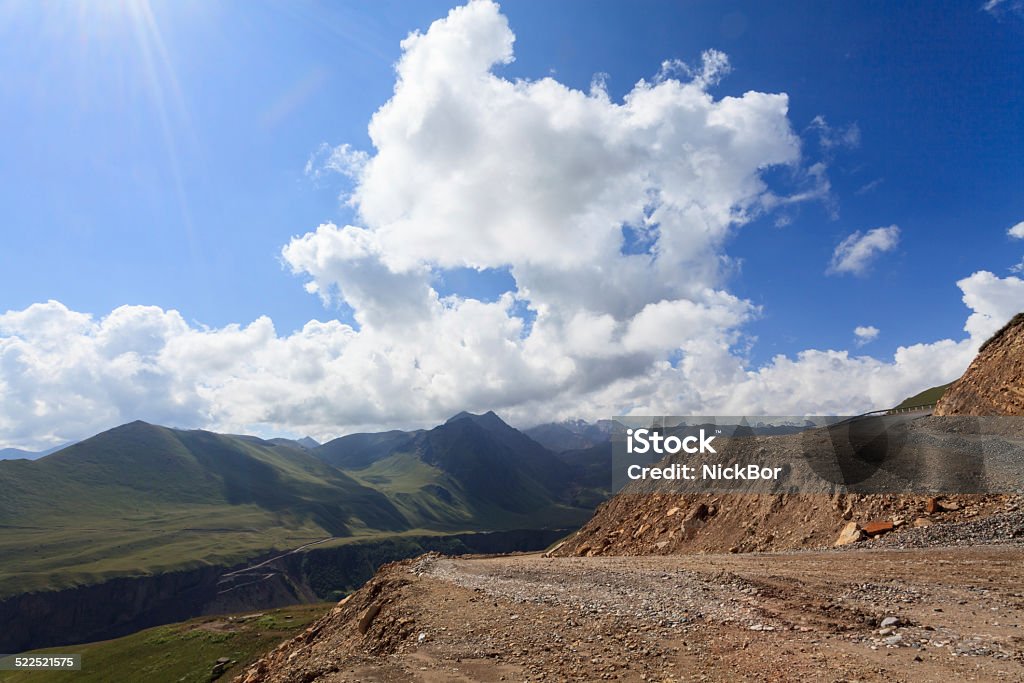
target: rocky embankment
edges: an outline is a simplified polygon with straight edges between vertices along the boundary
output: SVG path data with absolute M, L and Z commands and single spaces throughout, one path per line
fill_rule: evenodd
M 890 533 L 902 537 L 917 528 L 970 521 L 1004 513 L 1015 513 L 1024 508 L 1021 497 L 1008 495 L 928 497 L 924 496 L 858 495 L 811 496 L 796 494 L 762 495 L 707 495 L 695 496 L 660 494 L 634 495 L 620 494 L 600 507 L 590 522 L 550 552 L 556 556 L 649 555 L 720 552 L 756 552 L 821 548 L 835 545 L 846 529 L 857 529 L 857 534 L 847 533 L 850 542 L 872 543 Z
M 809 549 L 877 541 L 891 534 L 901 539 L 912 532 L 924 539 L 926 535 L 913 529 L 975 520 L 1024 510 L 1021 493 L 924 495 L 837 493 L 833 494 L 783 493 L 689 494 L 657 493 L 632 484 L 597 509 L 590 521 L 551 553 L 560 556 L 629 555 L 724 552 L 738 553 Z M 1018 493 L 1024 480 L 1024 418 L 920 417 L 900 425 L 901 457 L 909 463 L 923 463 L 922 468 L 908 471 L 953 486 L 978 483 L 980 487 Z M 803 459 L 801 439 L 790 436 L 759 437 L 758 453 L 781 463 Z M 949 536 L 966 527 L 953 526 L 945 535 Z M 813 488 L 812 483 L 802 482 L 801 488 Z M 804 479 L 811 480 L 813 473 L 803 472 Z M 881 474 L 892 474 L 880 466 Z
M 935 416 L 965 415 L 985 416 L 1004 415 L 1024 416 L 1024 312 L 1016 316 L 981 347 L 978 354 L 963 376 L 951 385 L 939 401 L 934 412 Z
M 728 493 L 673 493 L 674 484 L 652 487 L 636 481 L 599 507 L 590 521 L 552 552 L 558 556 L 635 555 L 705 552 L 746 552 L 808 549 L 870 541 L 891 533 L 902 535 L 915 528 L 973 520 L 1024 509 L 1024 418 L 929 417 L 920 415 L 890 426 L 889 436 L 898 441 L 901 467 L 883 461 L 875 466 L 869 477 L 883 484 L 875 489 L 901 491 L 900 487 L 970 491 L 987 490 L 1001 493 L 923 493 L 851 493 L 845 486 L 822 479 L 815 468 L 807 466 L 807 447 L 823 440 L 827 449 L 828 430 L 815 430 L 804 435 L 755 437 L 751 441 L 757 458 L 775 464 L 795 463 L 785 484 L 789 490 L 812 491 L 833 488 L 834 493 L 781 492 L 765 494 L 756 482 Z

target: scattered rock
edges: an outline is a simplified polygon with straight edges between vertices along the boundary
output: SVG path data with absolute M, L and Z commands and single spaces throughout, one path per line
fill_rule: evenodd
M 560 542 L 542 555 L 546 558 L 551 558 L 554 554 L 563 547 L 566 541 L 560 541 Z

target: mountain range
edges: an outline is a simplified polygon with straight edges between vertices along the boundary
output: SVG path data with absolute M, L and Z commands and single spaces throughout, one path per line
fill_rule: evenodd
M 321 445 L 312 440 L 271 439 L 167 428 L 138 421 L 117 427 L 36 460 L 0 461 L 0 527 L 0 595 L 88 584 L 114 577 L 157 573 L 209 564 L 228 566 L 267 553 L 334 538 L 337 542 L 426 532 L 449 533 L 484 530 L 562 528 L 581 525 L 610 489 L 610 444 L 565 451 L 551 450 L 490 413 L 479 415 L 460 413 L 434 429 L 348 435 Z

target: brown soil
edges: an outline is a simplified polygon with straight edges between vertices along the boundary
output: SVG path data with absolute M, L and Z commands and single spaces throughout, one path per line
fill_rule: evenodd
M 386 566 L 374 579 L 300 636 L 282 645 L 239 677 L 236 682 L 329 681 L 495 681 L 553 680 L 706 681 L 1023 681 L 1024 669 L 1024 547 L 1012 544 L 950 549 L 823 551 L 771 554 L 642 557 L 545 558 L 537 555 L 453 560 L 431 556 Z
M 741 552 L 786 550 L 830 547 L 849 520 L 862 525 L 877 521 L 895 521 L 902 525 L 896 534 L 914 528 L 914 524 L 960 522 L 1024 508 L 1019 495 L 965 495 L 940 497 L 884 495 L 801 495 L 795 494 L 763 495 L 686 495 L 621 493 L 599 507 L 591 521 L 551 553 L 560 556 L 629 555 L 659 555 L 698 552 Z M 929 507 L 929 500 L 937 502 L 939 508 Z
M 983 416 L 1006 415 L 1024 415 L 1024 313 L 1017 315 L 1003 328 L 984 344 L 964 375 L 949 388 L 938 402 L 934 414 L 938 416 L 949 415 L 968 415 Z

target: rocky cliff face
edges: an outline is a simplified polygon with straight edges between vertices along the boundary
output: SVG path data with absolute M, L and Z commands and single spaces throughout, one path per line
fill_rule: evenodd
M 984 344 L 964 375 L 951 386 L 937 404 L 934 415 L 965 415 L 986 416 L 1007 415 L 1024 416 L 1024 312 L 1017 315 L 1005 326 Z
M 150 576 L 116 578 L 100 584 L 63 590 L 22 594 L 0 600 L 0 652 L 15 653 L 32 648 L 76 643 L 118 637 L 151 626 L 186 619 L 200 613 L 203 606 L 217 596 L 217 582 L 223 570 L 217 566 Z

